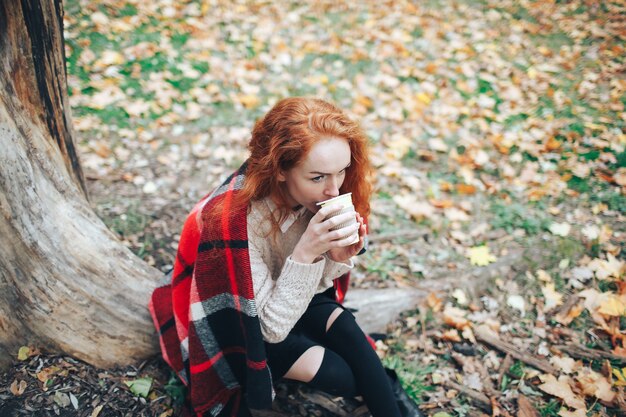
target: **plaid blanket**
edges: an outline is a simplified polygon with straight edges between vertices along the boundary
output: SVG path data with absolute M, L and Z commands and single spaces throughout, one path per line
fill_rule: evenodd
M 230 203 L 234 194 L 242 187 L 245 177 L 245 163 L 211 194 L 202 199 L 193 209 L 185 221 L 175 261 L 171 283 L 153 291 L 149 306 L 159 336 L 163 357 L 187 386 L 190 405 L 197 416 L 224 416 L 241 417 L 250 415 L 249 408 L 255 409 L 270 408 L 273 397 L 270 371 L 267 365 L 264 344 L 255 304 L 248 251 L 247 218 L 247 206 L 230 216 Z M 202 221 L 218 201 L 223 201 L 223 214 L 218 222 Z M 348 287 L 348 274 L 334 281 L 337 297 L 341 303 Z

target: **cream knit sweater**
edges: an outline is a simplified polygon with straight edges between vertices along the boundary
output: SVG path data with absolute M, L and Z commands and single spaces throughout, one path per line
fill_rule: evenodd
M 276 343 L 283 341 L 306 309 L 313 296 L 333 286 L 333 281 L 353 268 L 354 263 L 350 259 L 346 263 L 336 262 L 324 255 L 321 260 L 311 264 L 304 264 L 293 261 L 291 255 L 300 238 L 306 229 L 313 214 L 304 208 L 293 212 L 280 226 L 280 231 L 274 236 L 271 231 L 271 216 L 276 215 L 276 207 L 270 198 L 252 202 L 247 219 L 250 264 L 256 304 L 262 332 L 265 342 Z

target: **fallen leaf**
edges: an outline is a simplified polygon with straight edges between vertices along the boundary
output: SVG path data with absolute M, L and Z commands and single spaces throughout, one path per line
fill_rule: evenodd
M 427 300 L 427 305 L 435 312 L 440 312 L 443 305 L 443 300 L 437 296 L 434 292 L 430 292 L 428 296 L 426 302 Z
M 579 369 L 582 365 L 580 361 L 576 361 L 570 357 L 564 356 L 552 356 L 549 361 L 556 367 L 563 372 L 569 374 L 573 373 L 575 370 Z
M 462 289 L 458 288 L 453 291 L 452 295 L 456 300 L 459 305 L 467 305 L 468 301 L 467 297 L 465 293 Z
M 461 342 L 462 338 L 461 340 L 460 334 L 459 334 L 457 329 L 449 329 L 443 333 L 441 337 L 441 340 L 453 342 Z
M 18 380 L 14 380 L 10 386 L 10 390 L 13 395 L 18 396 L 22 395 L 27 387 L 27 385 L 26 381 L 20 380 L 18 383 Z
M 592 260 L 587 266 L 587 267 L 595 272 L 597 278 L 603 280 L 610 278 L 621 278 L 623 274 L 625 267 L 626 263 L 615 258 L 612 254 L 608 253 L 607 255 L 607 259 L 605 260 L 598 258 Z
M 38 372 L 37 375 L 38 380 L 44 383 L 52 376 L 61 370 L 59 367 L 55 366 L 50 366 L 52 367 L 47 367 Z
M 457 329 L 462 329 L 470 325 L 470 322 L 465 317 L 466 312 L 458 308 L 449 305 L 444 308 L 443 314 L 443 321 L 448 325 Z
M 610 403 L 615 399 L 616 392 L 612 391 L 610 382 L 602 375 L 586 367 L 579 370 L 576 379 L 580 388 L 585 395 L 595 396 L 597 398 L 605 402 Z
M 250 94 L 246 95 L 240 95 L 238 98 L 239 101 L 245 108 L 250 109 L 257 107 L 260 103 L 260 100 L 258 96 Z
M 17 359 L 21 361 L 25 361 L 29 357 L 30 347 L 26 346 L 23 346 L 19 348 L 18 352 Z
M 71 401 L 68 395 L 62 392 L 58 391 L 56 391 L 53 397 L 54 402 L 60 407 L 64 408 L 70 405 Z
M 91 417 L 98 417 L 98 416 L 102 410 L 104 406 L 105 405 L 97 405 L 99 406 L 95 407 L 91 414 Z
M 78 400 L 74 394 L 70 392 L 69 395 L 71 403 L 75 410 L 78 410 L 79 408 L 79 404 Z
M 616 173 L 613 176 L 614 181 L 619 185 L 624 187 L 625 185 L 626 187 L 626 167 L 622 167 L 618 168 Z
M 537 411 L 532 405 L 528 398 L 520 394 L 518 397 L 518 412 L 517 417 L 539 417 L 539 413 Z
M 586 225 L 581 231 L 581 232 L 586 238 L 590 240 L 594 240 L 598 238 L 600 233 L 600 228 L 596 225 Z
M 587 417 L 587 413 L 585 409 L 578 409 L 574 411 L 570 411 L 562 407 L 558 414 L 561 417 Z
M 435 208 L 430 204 L 426 202 L 422 202 L 418 201 L 416 197 L 411 195 L 397 195 L 393 197 L 393 201 L 401 208 L 407 212 L 410 216 L 417 220 L 420 220 L 424 218 L 431 218 L 434 214 Z
M 152 382 L 152 378 L 147 377 L 145 378 L 139 378 L 134 380 L 128 381 L 124 381 L 127 386 L 129 386 L 131 392 L 135 395 L 143 397 L 147 397 L 151 388 Z
M 537 270 L 536 274 L 538 279 L 544 282 L 552 282 L 552 277 L 544 270 L 540 270 L 542 269 L 538 270 Z
M 484 266 L 496 261 L 497 259 L 495 256 L 491 254 L 489 248 L 483 245 L 483 246 L 472 247 L 468 249 L 468 256 L 472 265 Z
M 545 301 L 545 310 L 549 311 L 558 306 L 563 304 L 563 295 L 556 291 L 554 283 L 549 283 L 545 285 L 547 286 L 541 287 L 542 291 Z
M 507 304 L 511 307 L 519 311 L 522 318 L 525 314 L 525 301 L 523 297 L 519 295 L 510 295 L 507 299 Z
M 577 303 L 569 308 L 567 311 L 561 311 L 554 317 L 556 321 L 563 325 L 567 326 L 584 311 L 584 307 L 579 303 Z
M 469 194 L 467 195 L 475 194 L 477 190 L 475 186 L 461 183 L 456 185 L 456 191 L 460 194 Z
M 564 237 L 569 235 L 569 233 L 571 229 L 571 225 L 567 223 L 552 223 L 549 227 L 550 232 L 555 235 Z
M 598 310 L 597 311 L 602 314 L 610 316 L 621 316 L 626 315 L 626 304 L 624 298 L 611 293 L 604 293 L 604 298 Z
M 539 389 L 549 394 L 562 399 L 569 407 L 576 409 L 584 409 L 586 406 L 585 401 L 574 393 L 571 388 L 570 383 L 571 379 L 567 376 L 561 375 L 557 381 L 554 375 L 546 374 L 540 376 L 540 378 L 543 383 L 538 386 Z
M 612 374 L 616 379 L 613 383 L 614 385 L 619 386 L 626 386 L 626 367 L 625 367 L 620 370 L 619 368 L 611 368 Z

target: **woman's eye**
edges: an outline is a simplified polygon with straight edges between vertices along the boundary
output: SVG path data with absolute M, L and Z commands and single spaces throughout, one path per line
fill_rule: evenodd
M 318 176 L 311 179 L 314 182 L 320 182 L 323 178 L 323 176 Z

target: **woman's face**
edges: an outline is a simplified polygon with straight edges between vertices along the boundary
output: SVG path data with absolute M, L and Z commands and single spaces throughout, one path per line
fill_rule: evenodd
M 290 170 L 279 173 L 278 180 L 285 183 L 292 208 L 300 204 L 313 213 L 317 212 L 319 208 L 316 203 L 338 196 L 339 190 L 345 178 L 346 170 L 351 161 L 351 152 L 347 140 L 335 137 L 325 137 L 316 142 L 303 160 Z

